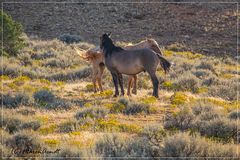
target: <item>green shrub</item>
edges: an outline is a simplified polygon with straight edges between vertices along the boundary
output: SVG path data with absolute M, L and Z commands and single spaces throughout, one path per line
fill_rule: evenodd
M 3 49 L 0 45 L 0 49 L 3 50 L 3 54 L 11 56 L 16 56 L 19 52 L 25 45 L 24 43 L 24 39 L 22 37 L 23 32 L 22 27 L 20 23 L 14 21 L 10 16 L 3 12 L 3 14 L 1 11 L 0 15 L 1 19 L 1 22 L 3 22 L 3 27 L 1 24 L 0 30 L 0 34 L 2 38 L 3 36 Z M 2 55 L 2 52 L 1 53 Z
M 124 112 L 124 114 L 130 115 L 134 115 L 139 113 L 143 113 L 150 114 L 150 106 L 148 104 L 140 103 L 132 103 L 130 104 L 125 108 L 123 112 Z
M 92 106 L 94 107 L 86 108 L 85 108 L 78 112 L 77 113 L 75 116 L 75 117 L 77 120 L 82 119 L 90 118 L 95 119 L 101 119 L 105 117 L 109 112 L 109 110 L 105 108 L 99 107 L 98 107 Z
M 39 141 L 34 136 L 22 133 L 19 133 L 10 138 L 6 141 L 6 145 L 14 151 L 13 153 L 17 156 L 26 156 L 26 154 L 31 153 L 36 153 L 41 151 L 41 146 Z

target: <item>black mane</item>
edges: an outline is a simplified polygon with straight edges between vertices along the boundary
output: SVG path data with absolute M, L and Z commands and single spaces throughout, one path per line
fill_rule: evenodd
M 124 49 L 118 46 L 116 46 L 114 45 L 112 40 L 105 34 L 102 36 L 102 43 L 101 41 L 102 45 L 102 49 L 103 49 L 105 53 L 105 57 L 107 57 L 107 56 L 112 54 L 114 51 L 117 52 L 124 50 Z

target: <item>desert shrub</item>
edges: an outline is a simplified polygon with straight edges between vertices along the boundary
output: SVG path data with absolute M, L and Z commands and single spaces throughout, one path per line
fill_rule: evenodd
M 218 84 L 220 80 L 219 79 L 218 77 L 213 74 L 208 75 L 210 76 L 204 78 L 202 81 L 202 85 L 204 85 L 209 86 Z
M 100 119 L 105 117 L 109 112 L 109 110 L 105 108 L 99 107 L 92 106 L 94 107 L 86 108 L 85 108 L 78 112 L 75 116 L 75 117 L 77 120 L 81 119 L 85 119 L 89 117 L 89 118 L 96 119 Z
M 114 104 L 110 107 L 110 112 L 113 113 L 123 113 L 126 108 L 129 104 L 129 101 L 125 98 L 121 98 L 117 101 L 119 102 Z
M 176 80 L 173 84 L 176 86 L 177 86 L 178 89 L 184 91 L 189 91 L 196 92 L 197 90 L 200 86 L 200 82 L 198 78 L 190 73 L 189 74 L 185 74 L 181 76 L 177 79 Z
M 6 75 L 10 77 L 17 77 L 19 74 L 19 70 L 20 66 L 17 64 L 5 64 L 5 62 L 1 63 L 3 64 L 0 64 L 2 69 L 0 71 L 0 75 Z
M 22 109 L 16 112 L 19 113 L 23 115 L 34 115 L 36 112 L 33 110 L 26 109 Z
M 124 104 L 120 103 L 117 103 L 113 104 L 113 105 L 110 109 L 110 113 L 123 113 L 126 108 L 126 106 Z
M 144 137 L 136 137 L 127 141 L 124 138 L 117 135 L 112 135 L 106 136 L 101 139 L 96 143 L 95 150 L 97 153 L 103 157 L 112 157 L 133 158 L 138 159 L 137 157 L 152 159 L 159 159 L 160 156 L 162 160 L 163 159 L 169 159 L 169 158 L 173 159 L 181 157 L 185 157 L 182 159 L 192 159 L 192 157 L 214 157 L 212 158 L 237 157 L 237 147 L 233 145 L 225 145 L 218 143 L 212 142 L 198 136 L 192 137 L 185 133 L 179 133 L 171 136 L 167 136 L 159 143 L 152 143 Z
M 221 84 L 212 86 L 209 89 L 209 95 L 214 96 L 220 97 L 226 100 L 230 100 L 230 101 L 239 99 L 240 97 L 240 95 L 237 93 L 238 91 L 239 80 L 236 80 L 234 79 L 230 81 L 222 81 Z
M 56 67 L 63 68 L 63 69 L 71 66 L 73 63 L 71 60 L 71 59 L 64 57 L 62 58 L 57 58 L 59 59 L 55 58 L 46 60 L 43 65 L 47 67 L 49 66 L 50 67 Z
M 3 12 L 1 12 L 0 15 L 3 26 L 0 27 L 0 34 L 2 38 L 3 36 L 3 49 L 1 45 L 0 49 L 3 50 L 3 55 L 16 56 L 19 52 L 25 45 L 23 37 L 23 32 L 22 25 L 19 23 L 13 20 L 10 16 Z M 2 52 L 1 53 L 2 55 Z
M 82 41 L 82 37 L 77 35 L 64 34 L 60 36 L 59 36 L 58 40 L 59 38 L 59 40 L 68 44 L 74 43 L 78 43 L 78 42 Z
M 30 103 L 30 99 L 28 95 L 20 93 L 21 94 L 18 94 L 14 96 L 8 95 L 10 94 L 4 95 L 2 95 L 0 99 L 0 101 L 3 105 L 4 107 L 9 108 L 16 108 L 20 106 L 21 105 L 29 105 Z
M 59 124 L 58 129 L 59 133 L 60 132 L 68 133 L 73 131 L 76 130 L 77 126 L 77 123 L 73 121 L 69 121 Z
M 178 129 L 183 131 L 186 130 L 191 129 L 191 128 L 193 125 L 194 120 L 194 116 L 191 110 L 187 107 L 184 107 L 180 108 L 180 111 L 176 113 L 172 113 L 171 115 L 166 117 L 164 124 L 164 128 L 167 129 Z
M 58 109 L 64 109 L 66 110 L 71 108 L 72 104 L 73 103 L 69 102 L 66 100 L 58 98 L 57 98 L 52 102 L 48 103 L 42 107 L 46 108 L 45 109 L 57 110 Z
M 172 106 L 173 105 L 181 105 L 187 102 L 189 98 L 187 96 L 184 92 L 175 92 L 170 98 Z
M 126 106 L 129 104 L 129 100 L 125 98 L 121 98 L 117 101 L 120 103 Z
M 209 70 L 214 71 L 214 68 L 212 63 L 208 61 L 202 61 L 197 67 L 196 65 L 196 69 L 205 69 Z
M 192 71 L 193 75 L 194 75 L 198 78 L 201 79 L 208 78 L 208 77 L 213 75 L 211 71 L 202 69 L 198 69 L 194 71 Z
M 169 45 L 165 48 L 172 51 L 180 52 L 178 51 L 186 51 L 187 49 L 188 48 L 184 45 L 180 43 L 176 43 Z
M 183 159 L 191 159 L 191 157 L 207 157 L 218 158 L 223 157 L 221 158 L 228 157 L 236 157 L 237 155 L 237 151 L 235 146 L 229 145 L 224 145 L 216 143 L 209 142 L 204 139 L 199 137 L 200 136 L 194 137 L 190 137 L 192 136 L 187 135 L 187 133 L 181 133 L 171 136 L 167 137 L 164 142 L 161 150 L 162 156 L 174 158 L 175 157 L 186 157 Z
M 21 125 L 21 129 L 31 129 L 35 131 L 40 128 L 41 124 L 40 126 L 40 122 L 36 121 L 32 121 L 30 122 L 26 122 Z
M 73 44 L 70 46 L 75 45 L 73 46 L 78 47 L 84 50 L 88 50 L 89 49 L 97 47 L 93 44 L 85 42 L 80 42 L 76 44 Z
M 125 139 L 119 136 L 115 135 L 107 135 L 109 136 L 105 136 L 96 143 L 95 147 L 96 153 L 104 157 L 126 157 L 129 153 L 127 152 L 128 146 L 128 144 Z
M 57 97 L 50 91 L 45 89 L 41 90 L 40 90 L 36 92 L 35 92 L 33 96 L 35 101 L 40 107 L 44 107 L 46 109 L 60 109 L 58 108 L 64 109 L 68 109 L 70 108 L 72 104 L 71 103 Z
M 223 116 L 222 110 L 221 112 L 219 108 L 219 107 L 213 104 L 208 102 L 203 102 L 205 101 L 201 102 L 201 101 L 194 104 L 192 104 L 192 110 L 194 114 L 198 116 L 200 120 L 204 120 L 206 121 L 211 120 L 217 118 L 221 118 L 219 117 Z
M 199 131 L 201 134 L 202 135 L 219 140 L 226 142 L 230 142 L 232 140 L 237 140 L 237 123 L 236 121 L 232 121 L 227 119 L 222 118 L 220 119 L 214 119 L 209 121 L 200 127 Z
M 237 110 L 233 110 L 235 111 L 230 112 L 228 116 L 229 119 L 233 119 L 237 120 L 240 119 L 240 112 Z
M 185 62 L 183 62 L 183 63 L 179 65 L 179 67 L 184 69 L 186 71 L 191 70 L 193 68 L 193 64 Z
M 69 148 L 65 147 L 67 148 L 62 148 L 61 147 L 60 152 L 49 154 L 43 156 L 49 157 L 47 159 L 55 160 L 64 159 L 82 159 L 82 157 L 87 157 L 83 154 L 82 150 L 80 150 L 77 148 L 67 147 Z
M 12 159 L 12 157 L 11 150 L 9 149 L 4 145 L 0 144 L 0 153 L 2 160 L 4 156 L 4 159 Z
M 142 136 L 146 137 L 151 144 L 156 145 L 160 144 L 167 135 L 164 129 L 158 124 L 151 124 L 153 125 L 149 125 L 145 127 L 144 128 L 141 134 L 142 134 Z
M 148 104 L 140 103 L 132 103 L 128 105 L 127 105 L 123 112 L 125 113 L 123 114 L 131 115 L 129 114 L 134 115 L 139 113 L 143 113 L 150 114 L 150 106 Z
M 53 52 L 49 51 L 47 52 L 45 52 L 36 54 L 32 54 L 31 57 L 32 59 L 41 60 L 54 57 L 57 55 Z
M 16 132 L 20 130 L 21 129 L 20 127 L 23 122 L 19 119 L 15 118 L 9 118 L 3 117 L 1 123 L 1 127 L 5 130 L 11 134 Z
M 75 80 L 84 78 L 88 77 L 91 73 L 91 68 L 87 67 L 85 68 L 76 70 L 67 72 L 62 72 L 54 74 L 51 75 L 46 77 L 46 79 L 54 81 L 60 81 Z
M 34 96 L 34 100 L 38 103 L 43 103 L 52 102 L 54 101 L 56 97 L 55 96 L 52 92 L 48 90 L 47 90 L 44 89 L 40 90 L 34 93 L 33 98 Z
M 40 152 L 41 148 L 41 146 L 39 142 L 36 138 L 35 136 L 29 135 L 24 133 L 20 133 L 13 136 L 6 141 L 6 146 L 10 147 L 14 152 L 13 153 L 18 156 L 24 156 L 28 153 L 33 153 Z
M 26 54 L 25 52 L 20 54 L 19 53 L 18 58 L 22 64 L 23 65 L 31 65 L 32 63 L 31 57 L 27 52 Z

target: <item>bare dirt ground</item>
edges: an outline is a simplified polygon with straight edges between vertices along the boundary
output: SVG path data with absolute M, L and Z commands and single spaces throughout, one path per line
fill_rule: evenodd
M 129 3 L 132 1 L 125 1 L 122 3 L 111 1 L 112 3 L 81 3 L 63 3 L 49 3 L 50 1 L 41 1 L 46 3 L 5 3 L 3 9 L 8 13 L 16 20 L 22 23 L 25 31 L 28 35 L 37 36 L 43 39 L 51 39 L 56 38 L 63 34 L 71 34 L 80 35 L 83 40 L 91 43 L 98 44 L 100 35 L 105 32 L 112 32 L 114 40 L 119 41 L 127 41 L 136 42 L 148 37 L 154 37 L 162 46 L 166 47 L 171 44 L 178 43 L 183 44 L 189 51 L 222 56 L 230 55 L 234 57 L 237 55 L 237 7 L 236 3 L 210 3 L 213 1 L 206 1 L 209 3 L 186 3 L 189 1 L 163 1 L 164 3 L 149 1 L 152 3 Z M 173 2 L 183 2 L 181 3 L 171 3 Z M 203 1 L 194 1 L 197 2 L 205 2 Z

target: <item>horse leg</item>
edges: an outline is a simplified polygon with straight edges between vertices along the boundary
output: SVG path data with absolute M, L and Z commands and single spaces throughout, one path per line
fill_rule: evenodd
M 115 93 L 114 97 L 117 97 L 119 95 L 118 86 L 118 74 L 114 73 L 111 73 L 112 75 L 113 80 L 115 88 Z
M 157 97 L 158 99 L 158 88 L 159 82 L 157 77 L 155 73 L 151 73 L 150 75 L 153 85 L 153 96 Z
M 130 96 L 131 96 L 131 92 L 130 91 L 132 84 L 132 76 L 128 76 L 128 82 L 127 95 Z
M 133 75 L 133 86 L 132 93 L 136 95 L 137 93 L 137 76 L 135 75 Z
M 124 92 L 123 83 L 123 78 L 122 74 L 119 73 L 118 76 L 118 80 L 120 85 L 121 91 L 121 95 L 124 96 Z
M 97 92 L 96 79 L 97 79 L 95 75 L 93 75 L 92 81 L 94 89 L 95 94 Z
M 99 87 L 101 92 L 103 92 L 102 83 L 102 77 L 105 67 L 104 63 L 101 63 L 99 64 L 100 70 L 98 77 L 99 77 L 98 82 Z
M 97 77 L 99 78 L 97 80 L 100 91 L 103 92 L 102 84 L 101 77 Z

